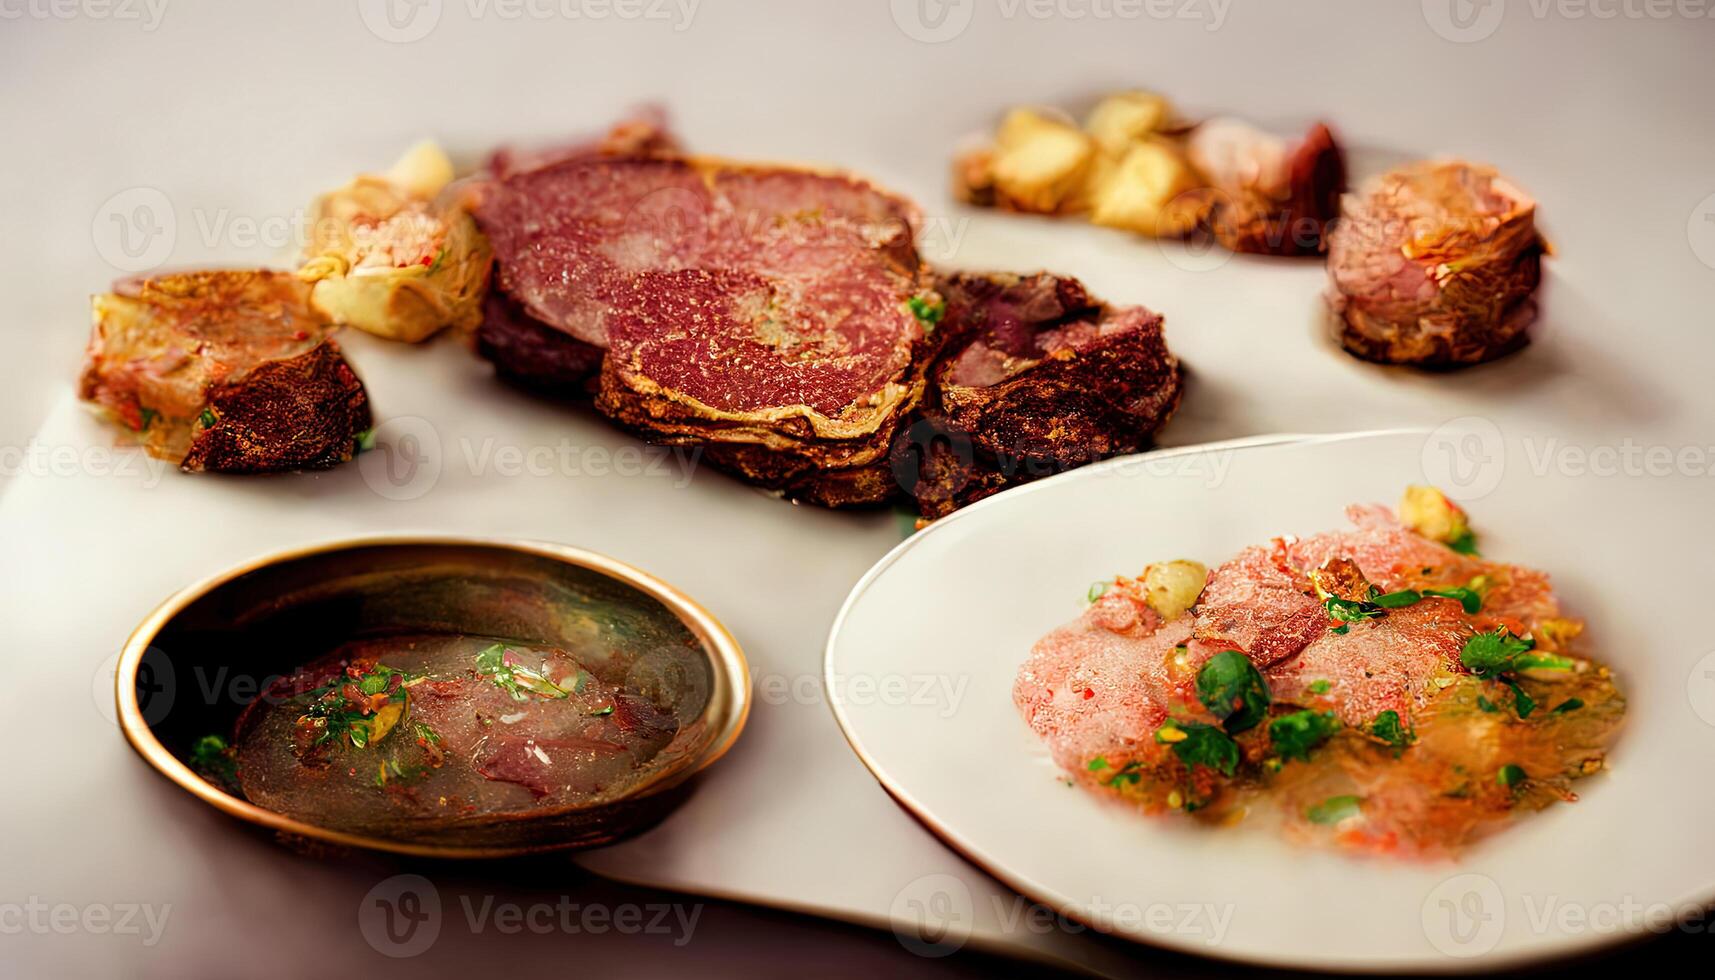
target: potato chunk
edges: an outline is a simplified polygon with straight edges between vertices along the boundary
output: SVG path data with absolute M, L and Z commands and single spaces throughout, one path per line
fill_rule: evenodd
M 1088 115 L 1084 127 L 1103 152 L 1116 157 L 1123 157 L 1133 144 L 1163 129 L 1171 118 L 1171 108 L 1165 97 L 1149 92 L 1130 90 L 1105 97 Z
M 1018 108 L 1009 113 L 999 130 L 995 151 L 990 164 L 993 186 L 1000 202 L 1017 210 L 1040 213 L 1054 213 L 1081 187 L 1095 154 L 1094 144 L 1089 136 L 1071 124 L 1029 108 Z
M 1200 180 L 1180 151 L 1165 142 L 1147 140 L 1133 144 L 1117 164 L 1105 171 L 1093 190 L 1091 204 L 1091 220 L 1096 224 L 1133 231 L 1156 237 L 1179 237 L 1193 230 L 1203 212 L 1203 200 L 1192 192 L 1200 186 Z

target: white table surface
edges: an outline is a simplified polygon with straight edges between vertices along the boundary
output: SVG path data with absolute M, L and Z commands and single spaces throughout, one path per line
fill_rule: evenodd
M 1485 417 L 1514 445 L 1551 432 L 1573 447 L 1711 445 L 1715 238 L 1709 84 L 1710 19 L 1574 16 L 1577 6 L 1514 4 L 1460 36 L 1435 4 L 1176 2 L 1181 18 L 1067 0 L 1045 19 L 1032 5 L 952 4 L 969 25 L 945 43 L 923 43 L 913 4 L 702 1 L 684 21 L 519 15 L 515 6 L 446 0 L 426 37 L 394 44 L 369 31 L 355 4 L 169 2 L 157 24 L 146 7 L 29 8 L 0 22 L 1 107 L 0 294 L 6 301 L 0 425 L 0 602 L 7 628 L 0 722 L 16 787 L 0 805 L 1 902 L 171 903 L 173 926 L 148 950 L 122 936 L 5 935 L 0 952 L 36 973 L 198 974 L 219 956 L 265 948 L 254 969 L 287 976 L 342 952 L 381 965 L 351 924 L 362 889 L 398 867 L 364 858 L 358 876 L 260 843 L 141 767 L 98 707 L 101 667 L 141 615 L 176 587 L 263 550 L 351 533 L 412 528 L 553 538 L 628 559 L 699 596 L 744 643 L 760 685 L 749 731 L 680 812 L 641 839 L 577 859 L 604 875 L 882 924 L 906 907 L 924 875 L 953 874 L 972 890 L 977 938 L 1121 974 L 1160 971 L 1162 959 L 1088 936 L 1007 926 L 1005 893 L 895 808 L 845 746 L 818 687 L 825 630 L 852 582 L 899 537 L 891 514 L 834 514 L 780 504 L 711 472 L 598 476 L 592 455 L 636 446 L 586 414 L 535 402 L 493 384 L 487 368 L 450 343 L 409 350 L 354 336 L 346 344 L 382 418 L 439 446 L 439 476 L 397 487 L 361 466 L 280 481 L 189 478 L 140 466 L 113 475 L 112 435 L 79 410 L 69 392 L 87 326 L 87 296 L 125 269 L 113 218 L 162 199 L 174 229 L 161 253 L 167 265 L 289 262 L 292 219 L 313 194 L 431 134 L 469 161 L 498 141 L 590 130 L 641 99 L 668 102 L 688 144 L 714 154 L 841 163 L 919 199 L 931 221 L 930 258 L 966 268 L 1047 268 L 1081 275 L 1100 295 L 1165 311 L 1170 342 L 1193 369 L 1188 401 L 1163 441 L 1173 445 L 1274 431 L 1329 431 Z M 1538 344 L 1506 362 L 1442 378 L 1378 369 L 1346 358 L 1317 334 L 1318 265 L 1239 258 L 1217 264 L 1087 226 L 971 212 L 948 203 L 944 179 L 951 146 L 1017 101 L 1073 102 L 1125 85 L 1155 85 L 1194 105 L 1238 109 L 1260 120 L 1332 119 L 1359 162 L 1452 152 L 1495 162 L 1542 201 L 1542 225 L 1556 246 Z M 571 473 L 507 475 L 484 449 L 554 447 L 563 439 L 587 453 Z M 442 889 L 519 895 L 513 874 L 443 870 Z M 488 935 L 451 929 L 435 945 L 434 963 L 472 963 Z M 278 942 L 302 928 L 314 942 Z

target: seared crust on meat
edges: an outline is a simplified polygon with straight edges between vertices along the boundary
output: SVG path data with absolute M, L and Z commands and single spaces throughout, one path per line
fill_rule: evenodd
M 306 353 L 290 359 L 263 363 L 238 381 L 217 385 L 210 390 L 208 413 L 201 419 L 181 468 L 189 472 L 263 473 L 284 470 L 308 470 L 328 468 L 350 459 L 356 450 L 356 437 L 374 424 L 365 388 L 341 354 L 336 343 L 330 338 Z
M 266 472 L 331 466 L 352 456 L 357 436 L 372 425 L 365 389 L 330 338 L 331 325 L 309 302 L 311 286 L 288 273 L 264 271 L 211 271 L 175 274 L 124 282 L 93 300 L 93 329 L 80 382 L 80 396 L 104 409 L 114 421 L 138 434 L 145 449 L 155 456 L 177 462 L 187 471 Z
M 530 390 L 558 397 L 576 397 L 589 394 L 593 378 L 599 373 L 604 352 L 601 348 L 586 343 L 531 317 L 522 307 L 496 290 L 491 290 L 485 301 L 483 320 L 475 334 L 476 351 L 495 365 L 497 373 L 508 382 Z
M 1337 338 L 1348 351 L 1365 360 L 1435 369 L 1456 368 L 1504 356 L 1527 344 L 1536 309 L 1532 296 L 1540 282 L 1543 244 L 1534 226 L 1535 202 L 1490 168 L 1454 161 L 1418 163 L 1384 175 L 1344 201 L 1342 219 L 1330 237 L 1328 298 Z

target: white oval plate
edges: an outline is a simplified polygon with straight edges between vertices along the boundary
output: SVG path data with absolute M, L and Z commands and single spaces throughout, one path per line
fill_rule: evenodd
M 903 542 L 857 584 L 832 629 L 824 669 L 836 716 L 856 752 L 898 801 L 963 855 L 1048 909 L 1117 935 L 1193 953 L 1297 968 L 1453 970 L 1514 964 L 1671 929 L 1678 918 L 1700 915 L 1715 889 L 1707 829 L 1715 824 L 1715 782 L 1706 776 L 1715 729 L 1715 655 L 1706 656 L 1706 482 L 1668 477 L 1607 479 L 1563 465 L 1538 466 L 1546 436 L 1502 436 L 1485 422 L 1467 420 L 1435 431 L 1249 440 L 1113 460 L 1003 494 L 957 513 Z M 1015 671 L 1037 637 L 1080 614 L 1089 583 L 1159 560 L 1186 557 L 1214 564 L 1252 542 L 1343 527 L 1347 503 L 1396 501 L 1405 484 L 1433 482 L 1466 503 L 1487 555 L 1548 570 L 1569 613 L 1587 618 L 1589 648 L 1615 668 L 1631 708 L 1608 772 L 1579 784 L 1584 799 L 1531 816 L 1453 863 L 1423 864 L 1298 849 L 1256 828 L 1207 829 L 1139 815 L 1065 784 L 1010 701 Z

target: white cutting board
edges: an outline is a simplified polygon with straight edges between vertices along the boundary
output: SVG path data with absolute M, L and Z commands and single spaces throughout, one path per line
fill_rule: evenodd
M 959 38 L 925 45 L 900 28 L 892 4 L 703 1 L 687 31 L 665 23 L 471 19 L 465 4 L 445 4 L 445 23 L 421 41 L 393 44 L 367 33 L 348 3 L 253 6 L 184 0 L 149 34 L 87 19 L 28 23 L 0 38 L 5 77 L 32 93 L 0 108 L 6 131 L 40 135 L 41 147 L 10 157 L 4 216 L 30 230 L 5 236 L 0 272 L 20 350 L 4 375 L 54 408 L 36 438 L 51 453 L 13 475 L 0 507 L 0 600 L 8 643 L 0 719 L 10 774 L 31 789 L 0 803 L 0 859 L 15 890 L 76 898 L 129 890 L 172 902 L 186 924 L 165 939 L 190 960 L 268 947 L 279 921 L 326 937 L 318 957 L 355 945 L 348 878 L 263 845 L 145 769 L 104 719 L 101 666 L 145 612 L 176 587 L 263 551 L 339 535 L 412 528 L 550 538 L 606 552 L 664 577 L 702 600 L 743 642 L 760 685 L 748 732 L 678 813 L 645 837 L 577 860 L 614 877 L 909 928 L 948 874 L 971 890 L 975 937 L 1120 973 L 1160 969 L 1160 961 L 1108 940 L 1010 926 L 1007 894 L 898 811 L 847 748 L 818 690 L 825 633 L 851 584 L 900 537 L 891 513 L 835 514 L 782 504 L 708 471 L 680 487 L 671 457 L 662 475 L 501 475 L 486 447 L 635 447 L 589 415 L 532 401 L 493 383 L 487 367 L 448 342 L 413 350 L 353 336 L 346 344 L 391 439 L 441 447 L 434 486 L 408 500 L 368 463 L 318 475 L 264 480 L 96 473 L 113 436 L 74 405 L 68 383 L 85 330 L 85 296 L 117 274 L 98 246 L 102 203 L 130 187 L 160 188 L 179 217 L 171 262 L 287 262 L 291 249 L 240 238 L 220 217 L 275 218 L 424 133 L 440 135 L 467 161 L 500 139 L 588 129 L 642 97 L 669 101 L 689 145 L 714 154 L 843 162 L 919 199 L 932 222 L 928 256 L 955 266 L 1074 272 L 1107 299 L 1155 306 L 1192 374 L 1185 406 L 1163 439 L 1169 445 L 1270 432 L 1327 432 L 1485 417 L 1501 431 L 1509 465 L 1529 465 L 1549 433 L 1575 448 L 1707 445 L 1714 359 L 1715 224 L 1700 221 L 1715 141 L 1705 110 L 1707 23 L 1534 17 L 1517 8 L 1493 34 L 1468 45 L 1435 33 L 1417 5 L 1232 3 L 1222 20 L 1041 18 L 981 4 Z M 1131 83 L 1162 86 L 1193 104 L 1245 109 L 1262 120 L 1330 116 L 1365 160 L 1453 151 L 1494 160 L 1543 201 L 1543 224 L 1556 244 L 1539 344 L 1508 361 L 1443 378 L 1377 368 L 1348 359 L 1317 333 L 1318 264 L 1241 258 L 1215 263 L 1102 229 L 957 209 L 945 199 L 946 159 L 958 137 L 1017 101 L 1072 100 Z M 68 947 L 26 935 L 15 946 L 106 974 L 127 961 L 120 943 Z M 468 936 L 443 937 L 436 955 L 451 955 Z

